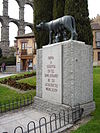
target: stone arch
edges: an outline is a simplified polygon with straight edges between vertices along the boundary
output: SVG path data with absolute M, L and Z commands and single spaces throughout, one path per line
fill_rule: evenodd
M 33 9 L 30 4 L 25 4 L 24 7 L 24 21 L 26 22 L 33 23 L 34 19 L 34 18 L 33 15 L 34 17 L 34 13 Z M 29 16 L 29 14 L 30 14 L 30 15 Z
M 16 20 L 14 16 L 14 19 L 13 17 L 11 18 L 8 14 L 8 9 L 9 11 L 8 7 L 9 3 L 10 0 L 2 0 L 3 2 L 3 13 L 4 14 L 0 15 L 0 21 L 2 25 L 1 32 L 2 30 L 1 35 L 2 41 L 0 43 L 1 47 L 2 45 L 3 55 L 6 56 L 7 56 L 9 52 L 9 36 L 10 38 L 9 33 L 9 24 L 12 22 L 17 25 L 18 29 L 18 35 L 21 35 L 25 33 L 25 25 L 28 26 L 33 30 L 33 22 L 31 23 L 25 22 L 24 19 L 24 8 L 25 4 L 27 4 L 31 6 L 33 10 L 33 0 L 13 0 L 17 3 L 19 11 L 19 13 L 18 11 L 19 16 Z M 14 4 L 13 2 L 13 4 L 12 7 Z M 1 3 L 1 0 L 0 1 Z M 14 12 L 15 14 L 15 11 Z
M 19 19 L 19 9 L 20 5 L 19 7 L 19 2 L 16 1 L 18 0 L 12 0 L 14 1 L 9 0 L 8 7 L 8 14 L 10 18 Z M 16 16 L 15 14 L 16 11 Z M 13 5 L 14 3 L 14 7 Z M 16 6 L 15 7 L 15 5 L 16 5 Z
M 31 28 L 32 32 L 33 30 L 33 24 L 29 23 L 25 23 L 25 28 L 27 26 Z
M 32 32 L 32 28 L 29 26 L 25 26 L 25 34 L 30 33 Z
M 3 21 L 2 17 L 0 17 L 0 21 L 2 25 L 4 25 L 4 21 Z
M 2 39 L 2 28 L 4 25 L 4 19 L 3 21 L 2 17 L 0 17 L 0 42 Z
M 19 7 L 21 6 L 20 1 L 21 0 L 14 0 L 18 3 Z
M 9 23 L 11 23 L 11 22 L 17 25 L 18 29 L 19 27 L 19 21 L 18 21 L 15 19 L 10 19 Z
M 19 26 L 17 22 L 15 21 L 11 21 L 9 24 L 9 37 L 10 35 L 9 39 L 10 43 L 9 42 L 10 46 L 14 46 L 14 42 L 16 35 L 17 37 L 18 31 L 18 26 Z M 13 31 L 14 28 L 14 31 L 17 31 L 15 32 L 13 32 Z M 11 25 L 10 26 L 10 24 L 11 24 Z M 12 35 L 12 33 L 13 33 L 13 34 Z
M 33 4 L 33 0 L 29 1 L 30 0 L 25 0 L 25 4 L 26 4 L 30 5 L 34 10 Z
M 2 23 L 0 21 L 0 42 L 1 40 L 1 29 Z

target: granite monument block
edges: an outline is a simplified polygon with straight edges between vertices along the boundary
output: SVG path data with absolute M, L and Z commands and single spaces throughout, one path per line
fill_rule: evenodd
M 87 45 L 83 42 L 72 40 L 68 40 L 70 41 L 66 41 L 57 43 L 50 45 L 45 46 L 41 49 L 37 50 L 37 81 L 36 96 L 34 100 L 34 107 L 39 110 L 51 113 L 54 112 L 59 111 L 62 109 L 66 109 L 73 108 L 75 105 L 80 104 L 84 109 L 84 115 L 86 115 L 92 112 L 95 108 L 95 104 L 93 100 L 93 69 L 92 50 L 92 46 L 88 45 Z

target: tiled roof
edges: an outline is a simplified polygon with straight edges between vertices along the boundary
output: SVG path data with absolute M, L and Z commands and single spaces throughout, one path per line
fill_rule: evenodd
M 29 38 L 34 37 L 34 33 L 33 32 L 31 33 L 20 35 L 14 38 L 17 38 L 15 39 L 22 38 Z
M 100 31 L 100 24 L 98 23 L 91 23 L 91 28 L 94 30 L 98 30 L 99 29 Z

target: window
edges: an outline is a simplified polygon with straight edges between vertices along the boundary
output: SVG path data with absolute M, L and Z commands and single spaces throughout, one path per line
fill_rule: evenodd
M 33 62 L 30 58 L 29 63 L 29 67 L 32 67 L 32 64 Z
M 97 32 L 96 33 L 96 41 L 100 41 L 100 31 L 99 31 Z
M 97 47 L 100 48 L 100 41 L 99 41 L 97 42 L 96 43 Z
M 98 61 L 100 61 L 100 52 L 98 52 Z
M 100 31 L 96 32 L 96 44 L 97 48 L 100 48 Z
M 27 43 L 26 42 L 22 42 L 22 50 L 28 49 L 27 48 Z

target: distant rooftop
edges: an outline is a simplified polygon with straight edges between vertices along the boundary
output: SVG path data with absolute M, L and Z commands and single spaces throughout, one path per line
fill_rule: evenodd
M 100 15 L 98 13 L 97 16 L 92 19 L 91 22 L 91 28 L 94 30 L 100 30 Z
M 100 24 L 98 23 L 91 23 L 91 28 L 94 30 L 100 30 Z
M 15 39 L 24 38 L 33 38 L 34 37 L 34 33 L 32 31 L 31 33 L 20 35 L 14 38 L 17 38 Z
M 98 13 L 97 16 L 93 18 L 92 17 L 92 22 L 96 22 L 100 23 L 100 15 Z

